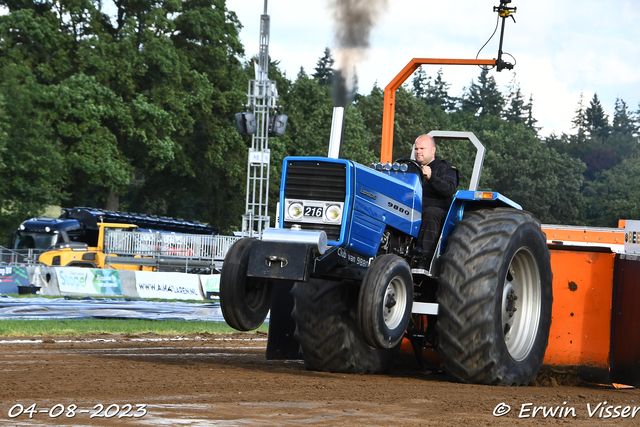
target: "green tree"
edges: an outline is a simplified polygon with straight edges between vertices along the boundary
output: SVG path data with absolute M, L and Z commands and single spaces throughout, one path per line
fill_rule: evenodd
M 488 174 L 482 182 L 493 190 L 501 193 L 522 205 L 524 209 L 530 211 L 540 220 L 547 223 L 578 224 L 584 221 L 584 201 L 580 192 L 583 181 L 584 164 L 579 160 L 563 155 L 541 143 L 532 131 L 525 129 L 523 125 L 500 127 L 497 131 L 481 131 L 479 136 L 488 148 L 485 163 Z
M 435 79 L 433 81 L 433 85 L 429 84 L 426 92 L 425 101 L 427 105 L 437 107 L 448 113 L 455 111 L 457 99 L 449 95 L 449 89 L 451 85 L 443 79 L 443 70 L 440 68 Z
M 416 71 L 413 79 L 412 80 L 412 84 L 414 95 L 417 99 L 425 100 L 430 83 L 431 77 L 427 75 L 422 66 L 420 66 Z
M 349 105 L 346 111 L 344 135 L 342 146 L 342 157 L 352 160 L 367 166 L 375 162 L 379 161 L 379 157 L 373 151 L 369 149 L 370 136 L 364 122 L 364 119 L 359 110 L 353 105 Z
M 132 209 L 202 220 L 221 227 L 227 232 L 238 229 L 244 209 L 246 186 L 247 143 L 236 131 L 233 118 L 246 100 L 248 65 L 244 70 L 239 58 L 244 52 L 238 37 L 240 25 L 234 12 L 228 11 L 223 0 L 190 0 L 179 3 L 182 8 L 173 21 L 168 22 L 164 43 L 168 48 L 166 52 L 156 52 L 161 59 L 163 55 L 169 56 L 165 61 L 168 72 L 175 64 L 177 83 L 159 73 L 155 91 L 167 96 L 164 109 L 179 111 L 183 128 L 171 135 L 175 143 L 174 158 L 164 163 L 140 165 L 137 169 L 135 186 L 130 185 L 126 199 Z M 272 62 L 269 72 L 272 79 L 280 80 L 279 71 Z M 279 82 L 279 88 L 286 90 L 286 85 Z
M 504 98 L 498 88 L 494 78 L 488 75 L 488 69 L 483 68 L 476 84 L 473 80 L 467 92 L 463 96 L 461 102 L 461 111 L 481 116 L 487 115 L 491 115 L 499 117 L 503 109 L 504 103 Z
M 417 71 L 412 83 L 415 97 L 424 101 L 429 106 L 437 107 L 446 112 L 453 112 L 455 109 L 456 99 L 450 96 L 448 91 L 451 85 L 444 80 L 442 68 L 440 68 L 435 79 L 430 76 L 428 77 L 421 66 Z
M 366 129 L 367 146 L 377 161 L 379 161 L 381 153 L 382 125 L 384 98 L 384 93 L 382 89 L 375 84 L 371 91 L 368 95 L 356 95 L 355 104 L 361 115 Z
M 589 106 L 585 111 L 585 124 L 590 136 L 604 138 L 609 135 L 610 129 L 608 118 L 598 98 L 597 94 L 594 94 Z
M 101 188 L 120 188 L 128 184 L 131 172 L 131 167 L 127 159 L 118 146 L 117 137 L 107 125 L 111 124 L 114 128 L 124 129 L 131 128 L 131 115 L 121 99 L 107 87 L 100 84 L 94 78 L 78 73 L 56 85 L 47 86 L 43 104 L 53 126 L 54 137 L 64 145 L 65 159 L 69 173 L 74 177 L 73 183 L 82 182 Z M 70 190 L 72 197 L 78 194 Z M 81 203 L 71 203 L 77 205 Z
M 333 79 L 333 65 L 335 61 L 332 57 L 330 49 L 327 47 L 324 51 L 324 55 L 319 59 L 315 68 L 315 73 L 312 74 L 312 77 L 317 80 L 319 85 L 324 86 L 331 86 Z
M 625 159 L 618 165 L 597 175 L 595 179 L 585 184 L 584 193 L 587 204 L 587 224 L 592 226 L 609 227 L 617 227 L 618 219 L 635 219 L 640 218 L 640 183 L 637 178 L 640 171 L 640 160 L 637 156 Z
M 507 122 L 515 124 L 524 124 L 526 128 L 537 133 L 539 129 L 534 125 L 538 122 L 533 116 L 533 97 L 531 94 L 527 103 L 516 80 L 515 72 L 508 87 L 509 92 L 506 98 L 506 107 L 503 111 L 503 117 Z
M 317 81 L 307 75 L 305 71 L 301 68 L 287 95 L 283 97 L 287 110 L 289 118 L 286 141 L 287 154 L 293 156 L 326 156 L 328 151 L 333 105 L 329 92 L 329 87 L 319 85 Z
M 572 121 L 572 129 L 576 129 L 577 133 L 577 143 L 584 141 L 586 132 L 587 124 L 586 109 L 584 105 L 584 95 L 585 94 L 581 93 L 579 98 L 578 105 L 575 111 L 575 115 Z
M 614 112 L 612 127 L 612 132 L 623 135 L 631 135 L 635 132 L 636 128 L 634 121 L 629 112 L 627 104 L 621 99 L 616 98 Z
M 524 124 L 527 129 L 535 131 L 536 133 L 541 129 L 535 125 L 539 121 L 533 117 L 533 97 L 534 96 L 530 95 L 528 103 L 524 107 L 524 111 L 526 116 Z
M 584 222 L 584 199 L 580 191 L 584 179 L 582 175 L 585 167 L 582 161 L 557 151 L 548 144 L 540 141 L 535 132 L 526 128 L 523 124 L 515 125 L 491 115 L 476 117 L 469 113 L 459 112 L 452 115 L 452 123 L 450 129 L 473 132 L 486 147 L 486 153 L 480 185 L 480 189 L 497 191 L 515 201 L 542 221 L 547 223 L 570 224 L 579 224 Z M 461 189 L 466 187 L 476 150 L 469 146 L 461 146 L 456 156 L 445 156 L 460 169 L 461 178 Z
M 43 203 L 86 204 L 117 208 L 122 197 L 123 207 L 150 213 L 191 216 L 212 223 L 229 221 L 219 200 L 228 200 L 226 191 L 245 174 L 235 160 L 246 159 L 243 141 L 233 127 L 233 113 L 241 102 L 246 84 L 239 59 L 244 51 L 238 37 L 239 23 L 235 14 L 227 10 L 224 0 L 151 1 L 132 2 L 115 0 L 116 13 L 112 20 L 101 12 L 101 2 L 93 0 L 65 0 L 61 2 L 2 0 L 0 4 L 8 7 L 10 14 L 0 17 L 0 66 L 4 71 L 0 77 L 5 98 L 13 86 L 28 88 L 19 99 L 27 117 L 38 121 L 28 129 L 16 129 L 7 133 L 11 144 L 21 136 L 29 141 L 31 152 L 46 154 L 58 170 L 47 175 L 51 190 L 46 202 L 42 198 L 32 201 L 41 207 Z
M 503 112 L 503 116 L 506 121 L 515 124 L 524 124 L 528 118 L 527 115 L 528 111 L 526 110 L 525 101 L 520 88 L 515 79 L 515 73 L 509 88 L 509 93 L 507 99 L 507 107 Z
M 593 179 L 597 173 L 610 169 L 620 163 L 622 159 L 620 155 L 608 148 L 595 148 L 580 159 L 585 163 L 586 167 L 584 174 L 586 180 L 589 181 Z
M 64 159 L 60 144 L 54 137 L 48 116 L 40 109 L 40 102 L 44 95 L 42 86 L 38 84 L 28 66 L 15 64 L 0 56 L 0 212 L 0 228 L 1 244 L 5 244 L 5 237 L 15 230 L 20 223 L 28 218 L 41 215 L 47 205 L 57 203 L 62 195 L 61 190 L 65 176 Z
M 549 137 L 545 141 L 549 147 L 553 148 L 559 152 L 568 154 L 575 158 L 581 159 L 588 155 L 596 146 L 596 142 L 588 136 L 587 128 L 586 109 L 584 105 L 584 95 L 581 93 L 572 121 L 572 128 L 577 133 L 573 134 L 562 134 L 558 136 L 554 134 Z

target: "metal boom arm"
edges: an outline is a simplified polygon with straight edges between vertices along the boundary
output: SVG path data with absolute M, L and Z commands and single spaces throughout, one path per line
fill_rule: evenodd
M 470 59 L 446 59 L 424 58 L 413 58 L 402 70 L 385 88 L 384 97 L 381 151 L 381 163 L 392 162 L 394 120 L 395 118 L 395 99 L 397 90 L 413 73 L 421 64 L 444 65 L 480 65 L 496 66 L 496 60 Z

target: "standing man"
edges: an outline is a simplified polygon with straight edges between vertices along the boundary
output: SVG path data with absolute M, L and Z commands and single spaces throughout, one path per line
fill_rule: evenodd
M 428 270 L 436 248 L 446 215 L 449 209 L 458 184 L 458 171 L 448 162 L 436 156 L 436 146 L 434 138 L 426 134 L 418 137 L 414 145 L 414 158 L 421 166 L 424 177 L 423 181 L 422 220 L 417 246 L 422 248 L 422 258 L 417 267 Z

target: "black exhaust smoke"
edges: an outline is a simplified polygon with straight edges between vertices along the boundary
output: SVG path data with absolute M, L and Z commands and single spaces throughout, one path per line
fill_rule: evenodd
M 365 57 L 366 51 L 370 45 L 369 38 L 376 19 L 387 4 L 387 0 L 329 0 L 329 6 L 333 13 L 335 24 L 334 33 L 336 45 L 336 68 L 333 74 L 332 95 L 334 105 L 328 158 L 339 158 L 344 129 L 345 109 L 354 98 L 357 87 L 357 80 L 356 65 Z
M 336 71 L 334 71 L 332 93 L 334 105 L 340 107 L 345 107 L 353 100 L 357 87 L 357 79 L 356 68 L 358 64 L 365 57 L 366 51 L 370 46 L 370 35 L 376 20 L 386 7 L 388 0 L 330 0 L 328 4 L 334 19 L 334 34 L 336 46 L 334 50 L 336 54 Z

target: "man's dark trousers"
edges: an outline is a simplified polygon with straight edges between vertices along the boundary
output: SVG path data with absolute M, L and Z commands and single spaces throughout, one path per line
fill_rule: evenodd
M 422 257 L 430 262 L 433 257 L 440 235 L 446 215 L 446 211 L 443 209 L 438 207 L 428 206 L 422 211 L 422 226 L 417 240 L 422 243 Z

